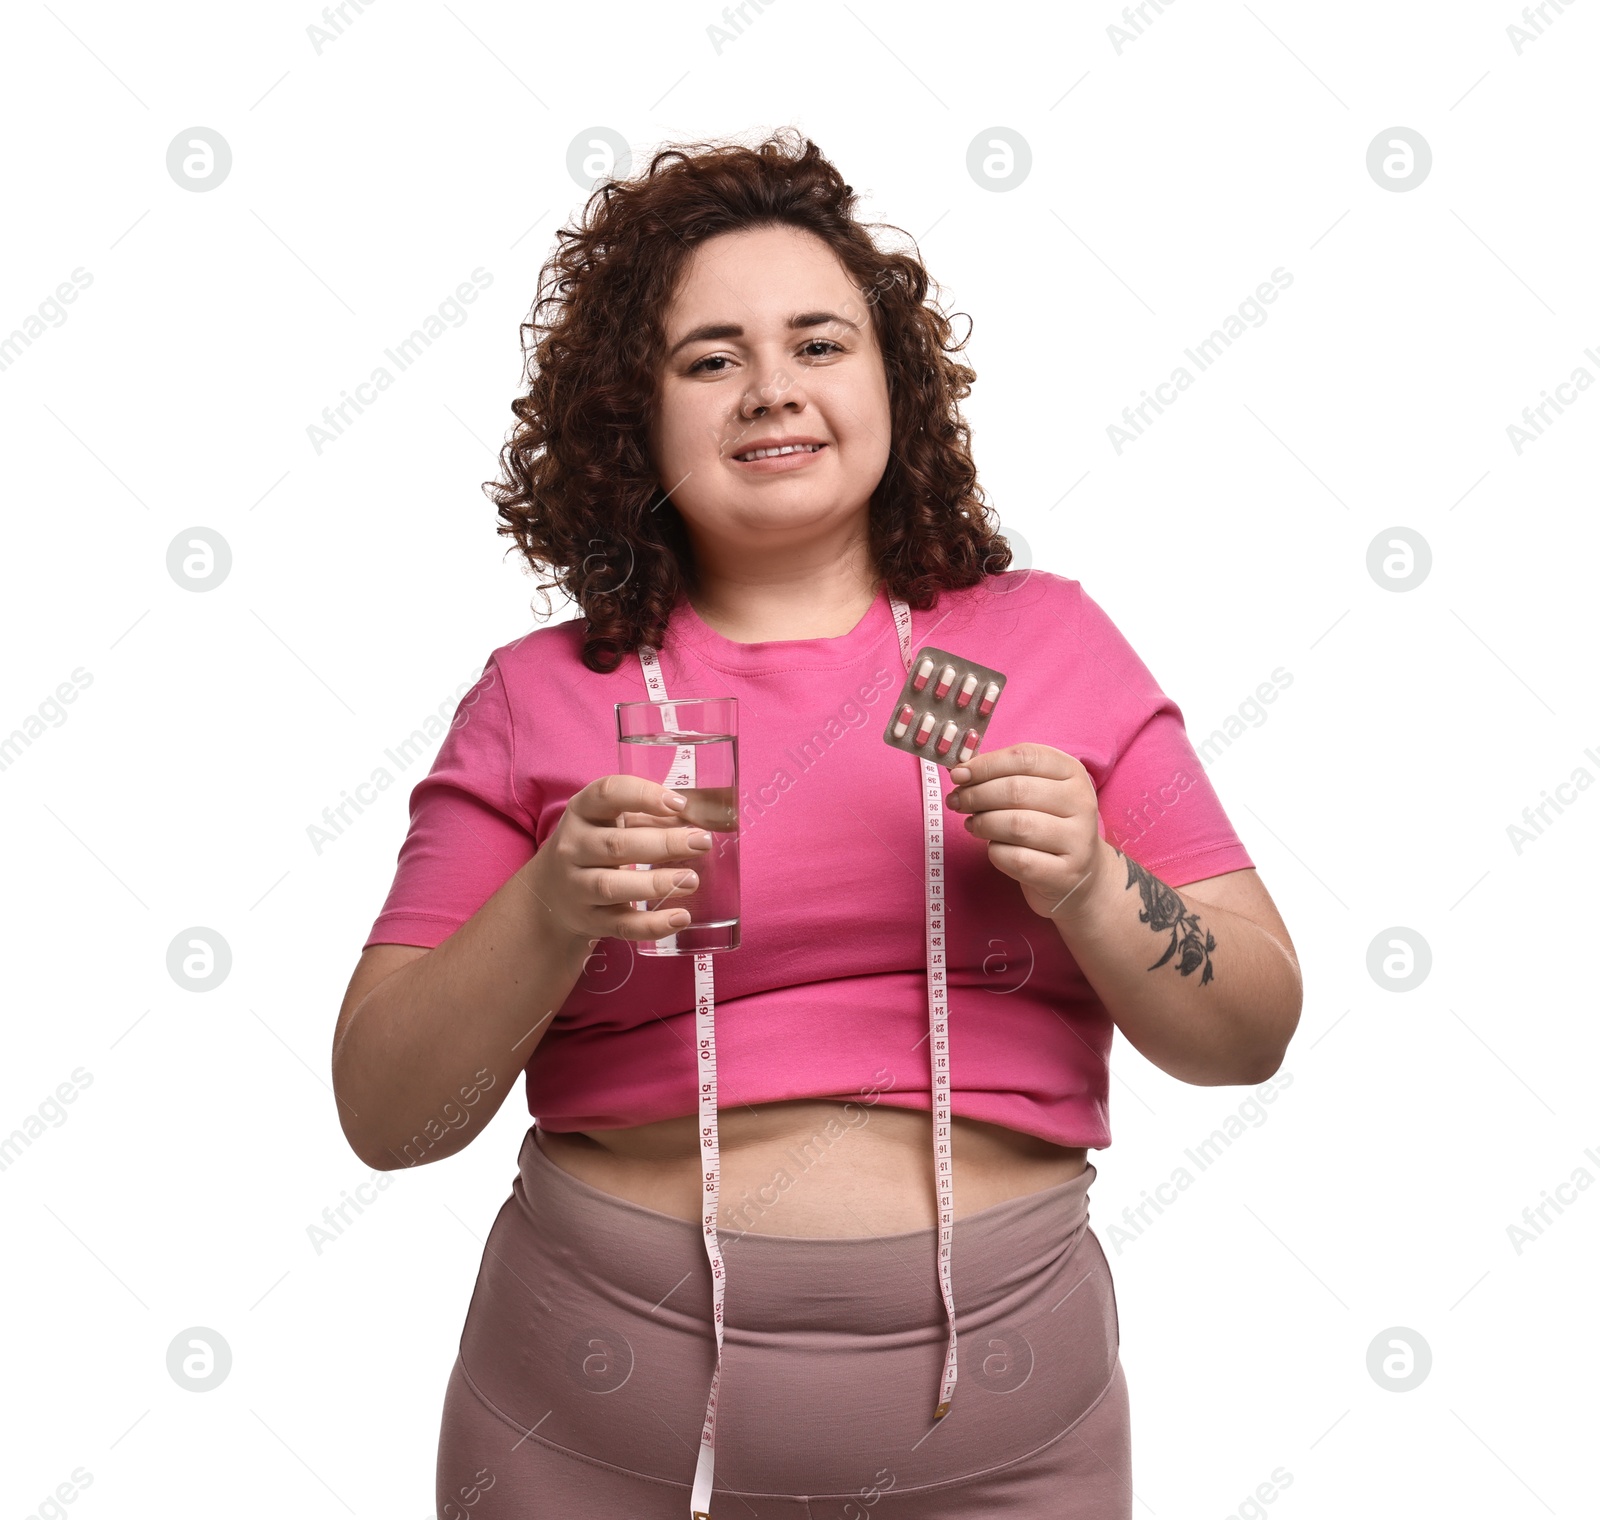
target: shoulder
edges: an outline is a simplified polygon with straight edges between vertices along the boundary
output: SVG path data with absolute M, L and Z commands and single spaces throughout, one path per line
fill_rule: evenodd
M 1048 687 L 1058 703 L 1090 699 L 1103 711 L 1107 704 L 1145 711 L 1163 699 L 1150 670 L 1111 617 L 1076 579 L 1035 567 L 992 574 L 974 586 L 942 594 L 932 618 L 934 643 L 951 648 L 944 640 L 965 641 L 995 652 L 989 663 L 1011 675 L 1033 679 Z
M 582 667 L 581 653 L 583 632 L 583 618 L 579 616 L 559 622 L 538 625 L 490 652 L 489 661 L 508 675 L 548 665 L 560 668 L 570 664 Z
M 497 669 L 514 701 L 518 691 L 538 690 L 557 693 L 569 690 L 582 690 L 591 700 L 596 693 L 614 688 L 630 690 L 641 681 L 636 653 L 626 653 L 612 672 L 602 673 L 591 670 L 582 659 L 586 623 L 581 614 L 559 622 L 541 624 L 492 650 L 485 665 L 485 678 Z
M 626 700 L 640 694 L 632 688 L 642 686 L 635 656 L 630 654 L 609 674 L 593 672 L 582 661 L 584 625 L 580 617 L 556 623 L 542 624 L 491 650 L 476 677 L 457 688 L 457 701 L 451 728 L 460 732 L 473 725 L 484 742 L 497 733 L 505 743 L 511 731 L 521 727 L 531 714 L 538 714 L 541 727 L 560 729 L 569 716 L 596 710 L 596 701 Z
M 1046 570 L 1031 567 L 991 573 L 970 587 L 941 591 L 933 617 L 947 628 L 1001 627 L 1012 633 L 1022 632 L 1046 635 L 1065 618 L 1074 627 L 1081 617 L 1082 589 L 1077 581 Z
M 991 575 L 975 589 L 977 602 L 987 602 L 991 610 L 1002 613 L 1028 614 L 1026 627 L 1067 632 L 1089 645 L 1125 647 L 1128 643 L 1114 619 L 1078 580 L 1041 569 L 1031 568 Z

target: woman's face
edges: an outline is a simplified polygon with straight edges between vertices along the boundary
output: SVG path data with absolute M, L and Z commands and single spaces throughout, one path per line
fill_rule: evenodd
M 696 540 L 715 539 L 729 547 L 755 550 L 791 547 L 862 520 L 888 459 L 891 429 L 885 370 L 870 308 L 831 249 L 815 235 L 787 225 L 723 234 L 697 247 L 664 314 L 667 354 L 660 375 L 649 440 L 658 477 Z M 799 444 L 798 451 L 760 458 L 754 450 Z

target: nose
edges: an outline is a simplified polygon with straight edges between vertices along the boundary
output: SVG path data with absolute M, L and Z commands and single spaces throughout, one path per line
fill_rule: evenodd
M 771 372 L 765 379 L 747 389 L 740 398 L 739 417 L 746 422 L 756 420 L 779 408 L 788 411 L 802 411 L 806 404 L 806 397 L 798 376 L 780 367 Z
M 719 453 L 725 456 L 733 454 L 745 444 L 751 433 L 770 412 L 781 411 L 788 415 L 802 415 L 807 404 L 798 384 L 780 372 L 775 380 L 746 391 L 740 402 L 737 417 L 724 424 L 724 435 L 719 445 Z

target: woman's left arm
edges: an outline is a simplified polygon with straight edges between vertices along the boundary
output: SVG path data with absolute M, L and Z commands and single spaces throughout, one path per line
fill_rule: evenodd
M 1100 836 L 1095 788 L 1084 766 L 1074 757 L 1047 745 L 1020 744 L 974 757 L 949 773 L 958 786 L 946 799 L 952 810 L 968 813 L 967 832 L 989 841 L 990 861 L 1018 882 L 1030 907 L 1051 922 L 1126 1039 L 1148 1059 L 1179 1080 L 1198 1085 L 1254 1084 L 1276 1073 L 1300 1017 L 1303 984 L 1293 945 L 1276 907 L 1253 869 L 1234 871 L 1173 889 Z

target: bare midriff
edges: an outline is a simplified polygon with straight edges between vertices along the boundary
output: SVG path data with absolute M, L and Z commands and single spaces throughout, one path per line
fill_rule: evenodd
M 867 1236 L 931 1228 L 936 1224 L 931 1113 L 927 1111 L 828 1099 L 801 1099 L 719 1110 L 720 1189 L 719 1224 L 722 1229 L 794 1236 Z M 698 1119 L 691 1114 L 629 1128 L 576 1132 L 537 1131 L 543 1150 L 561 1168 L 601 1191 L 695 1223 L 701 1220 L 702 1198 Z M 955 1213 L 957 1218 L 1069 1180 L 1084 1171 L 1088 1153 L 987 1122 L 954 1116 L 952 1142 Z

